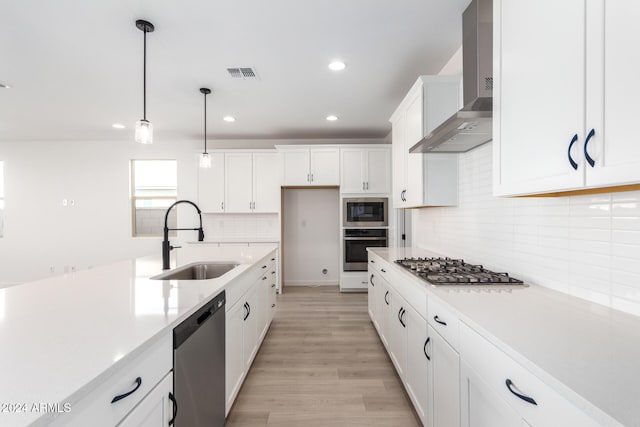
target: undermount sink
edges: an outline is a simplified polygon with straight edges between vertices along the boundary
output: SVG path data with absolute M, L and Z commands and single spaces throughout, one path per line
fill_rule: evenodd
M 223 275 L 239 265 L 236 263 L 193 263 L 174 269 L 150 278 L 156 280 L 204 280 L 216 278 Z

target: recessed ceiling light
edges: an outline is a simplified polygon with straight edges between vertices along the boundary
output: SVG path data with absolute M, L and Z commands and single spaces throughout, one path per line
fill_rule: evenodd
M 345 69 L 346 66 L 344 62 L 338 60 L 331 62 L 328 66 L 328 68 L 334 71 L 339 71 Z
M 236 119 L 232 116 L 226 116 L 222 119 L 226 122 L 235 122 Z
M 118 129 L 123 129 L 126 127 L 122 124 L 118 123 L 114 123 L 113 125 L 112 123 L 112 127 Z
M 12 87 L 11 86 L 7 84 L 0 83 L 0 88 L 4 88 L 8 89 Z
M 338 117 L 334 115 L 330 115 L 326 117 L 326 120 L 329 121 L 337 121 L 338 119 Z

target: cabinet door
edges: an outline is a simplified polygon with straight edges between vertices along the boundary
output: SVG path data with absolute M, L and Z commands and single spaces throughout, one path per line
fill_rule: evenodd
M 382 332 L 381 336 L 383 343 L 387 348 L 387 351 L 390 352 L 390 341 L 393 333 L 392 326 L 397 322 L 397 318 L 394 320 L 392 309 L 392 304 L 393 296 L 390 286 L 384 282 L 381 291 L 383 301 L 382 304 L 382 326 L 381 330 Z
M 211 168 L 198 168 L 198 205 L 203 212 L 212 213 L 224 212 L 225 170 L 225 153 L 210 153 L 211 163 Z
M 173 392 L 173 373 L 169 372 L 164 378 L 138 405 L 134 410 L 129 413 L 119 425 L 121 427 L 156 427 L 167 426 L 173 415 L 173 407 L 169 399 L 169 394 Z
M 366 179 L 366 191 L 369 193 L 387 193 L 390 191 L 391 171 L 390 151 L 387 149 L 371 149 L 366 151 L 366 168 L 367 172 Z
M 404 138 L 406 118 L 405 114 L 399 114 L 396 119 L 392 124 L 392 196 L 394 207 L 399 208 L 404 207 L 405 203 L 403 199 L 404 193 L 403 193 L 406 188 L 406 162 L 408 153 L 405 153 L 405 147 Z
M 243 346 L 244 366 L 245 372 L 248 372 L 252 362 L 257 352 L 258 346 L 258 324 L 257 315 L 259 314 L 258 301 L 258 285 L 254 285 L 251 290 L 248 291 L 246 299 L 248 311 L 247 315 L 245 317 L 243 328 Z
M 388 320 L 391 320 L 389 342 L 389 349 L 390 356 L 397 370 L 399 377 L 404 381 L 406 377 L 406 362 L 407 340 L 407 333 L 404 319 L 407 315 L 403 315 L 407 305 L 404 299 L 398 294 L 391 290 L 390 295 L 393 294 L 391 301 L 391 311 L 393 318 Z
M 243 350 L 244 340 L 243 336 L 244 328 L 244 321 L 247 311 L 244 305 L 245 300 L 241 299 L 238 303 L 226 313 L 225 326 L 225 370 L 226 392 L 226 412 L 227 415 L 240 388 L 245 371 L 245 366 L 243 354 Z
M 283 170 L 283 185 L 290 186 L 305 186 L 310 184 L 309 157 L 309 149 L 287 149 L 282 150 Z
M 257 342 L 260 343 L 264 337 L 267 331 L 269 323 L 269 313 L 270 309 L 268 305 L 270 302 L 269 292 L 271 283 L 269 279 L 270 272 L 266 270 L 263 277 L 257 281 L 256 290 L 255 307 L 251 307 L 255 311 L 257 334 Z
M 425 426 L 427 423 L 428 408 L 429 402 L 428 375 L 429 368 L 426 350 L 427 328 L 427 321 L 411 307 L 407 307 L 404 319 L 407 331 L 407 358 L 405 384 L 417 413 Z
M 376 275 L 374 270 L 370 268 L 368 272 L 369 279 L 368 290 L 368 309 L 369 315 L 375 328 L 379 331 L 380 327 L 378 320 L 379 316 L 379 311 L 378 313 L 376 303 L 378 300 L 378 291 L 381 286 L 380 280 Z
M 321 149 L 317 148 L 312 148 L 310 151 L 310 163 L 311 185 L 321 185 L 336 186 L 340 185 L 339 150 L 336 148 L 325 148 Z
M 365 157 L 366 150 L 360 149 L 345 148 L 340 150 L 341 160 L 340 189 L 340 193 L 365 193 L 365 174 L 366 172 Z
M 424 158 L 422 153 L 409 153 L 410 148 L 422 139 L 423 135 L 423 95 L 421 86 L 413 93 L 406 112 L 406 123 L 404 139 L 405 145 L 403 150 L 407 153 L 406 174 L 406 180 L 407 186 L 405 196 L 407 207 L 423 206 L 423 164 Z
M 237 213 L 251 212 L 252 194 L 252 153 L 233 153 L 229 152 L 225 154 L 225 212 Z
M 636 121 L 640 113 L 637 100 L 640 95 L 640 82 L 637 77 L 640 71 L 640 57 L 634 49 L 633 54 L 624 46 L 638 46 L 640 35 L 635 28 L 640 17 L 640 2 L 631 0 L 592 2 L 588 3 L 587 42 L 589 55 L 587 55 L 587 132 L 593 129 L 595 133 L 588 144 L 587 150 L 595 165 L 586 164 L 587 171 L 586 184 L 590 187 L 640 183 L 640 146 L 637 142 Z
M 427 352 L 430 356 L 429 381 L 428 387 L 433 397 L 430 402 L 432 405 L 429 410 L 432 421 L 431 425 L 441 427 L 460 427 L 460 362 L 459 354 L 428 324 L 428 334 L 431 346 L 427 346 Z
M 516 411 L 512 408 L 500 397 L 496 394 L 492 390 L 469 365 L 462 361 L 460 364 L 460 375 L 461 415 L 462 427 L 520 427 L 526 425 Z
M 559 2 L 551 0 L 531 1 L 521 0 L 513 1 L 495 0 L 494 5 L 494 55 L 498 55 L 494 69 L 494 76 L 497 83 L 494 94 L 494 194 L 499 195 L 513 195 L 567 190 L 581 188 L 584 184 L 585 166 L 582 153 L 585 123 L 585 0 L 570 0 Z M 572 167 L 568 156 L 570 144 L 575 134 L 577 138 L 570 153 L 577 165 L 577 171 Z
M 253 194 L 254 212 L 279 212 L 281 207 L 280 197 L 281 195 L 281 175 L 282 171 L 280 161 L 280 156 L 276 153 L 253 153 Z

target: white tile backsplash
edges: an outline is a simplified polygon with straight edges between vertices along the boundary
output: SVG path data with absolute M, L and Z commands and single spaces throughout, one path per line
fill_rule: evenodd
M 534 198 L 497 198 L 492 196 L 492 144 L 487 145 L 460 155 L 459 174 L 459 205 L 455 207 L 427 208 L 414 210 L 413 239 L 414 245 L 474 263 L 480 263 L 491 269 L 508 272 L 515 277 L 640 316 L 640 191 L 564 197 Z
M 268 240 L 275 241 L 280 241 L 280 216 L 276 213 L 270 213 L 260 214 L 256 213 L 238 214 L 220 213 L 222 214 L 210 214 L 203 214 L 203 227 L 205 235 L 205 241 L 225 241 L 229 242 L 238 241 L 264 241 Z

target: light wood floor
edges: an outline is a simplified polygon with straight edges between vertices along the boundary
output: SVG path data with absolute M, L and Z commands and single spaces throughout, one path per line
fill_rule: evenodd
M 269 331 L 228 417 L 227 427 L 279 426 L 380 426 L 399 427 L 420 426 L 418 419 L 389 358 L 368 316 L 366 293 L 342 294 L 337 287 L 287 287 L 282 295 L 278 296 L 278 309 Z

